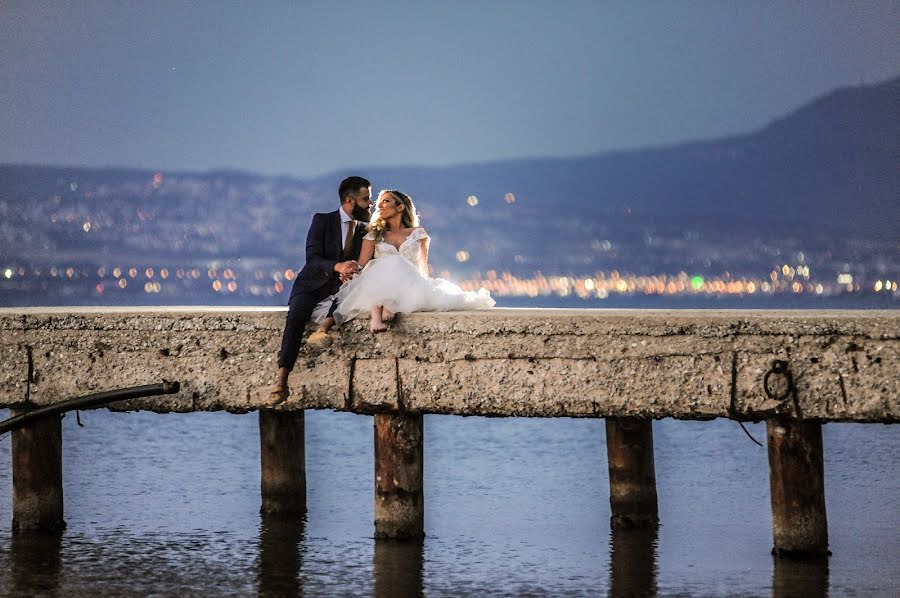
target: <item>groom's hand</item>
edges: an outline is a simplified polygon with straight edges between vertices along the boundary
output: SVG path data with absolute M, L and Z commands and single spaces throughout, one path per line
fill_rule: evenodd
M 334 270 L 339 273 L 342 282 L 352 277 L 359 269 L 358 263 L 354 260 L 347 261 L 335 263 Z

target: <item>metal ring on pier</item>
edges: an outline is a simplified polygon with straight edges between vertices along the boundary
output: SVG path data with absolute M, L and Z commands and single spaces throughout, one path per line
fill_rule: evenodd
M 788 398 L 791 394 L 794 388 L 793 383 L 793 377 L 786 361 L 778 360 L 774 360 L 771 369 L 764 375 L 763 385 L 767 396 L 771 399 L 781 402 Z M 769 389 L 769 379 L 772 374 L 779 374 L 785 376 L 787 383 L 785 390 L 780 395 L 776 395 Z

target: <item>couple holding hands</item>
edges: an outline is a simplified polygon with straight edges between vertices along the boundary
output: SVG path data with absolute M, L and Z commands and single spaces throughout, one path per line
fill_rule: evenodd
M 382 190 L 377 197 L 375 214 L 369 214 L 372 206 L 371 183 L 362 177 L 352 176 L 343 180 L 339 187 L 340 208 L 334 212 L 314 214 L 306 240 L 306 262 L 293 283 L 278 362 L 279 368 L 268 404 L 273 405 L 285 400 L 290 394 L 288 378 L 296 362 L 304 330 L 310 319 L 320 325 L 307 342 L 323 343 L 330 328 L 361 315 L 370 314 L 370 330 L 374 333 L 384 332 L 395 314 L 419 311 L 443 311 L 485 309 L 496 304 L 486 290 L 467 292 L 446 280 L 429 277 L 427 261 L 430 239 L 426 230 L 420 226 L 412 199 L 398 190 Z

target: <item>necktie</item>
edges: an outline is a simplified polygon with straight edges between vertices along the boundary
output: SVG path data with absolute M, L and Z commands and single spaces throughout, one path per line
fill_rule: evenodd
M 348 224 L 348 228 L 343 249 L 343 257 L 346 258 L 350 255 L 352 248 L 353 241 L 353 237 L 355 232 L 356 224 L 356 220 L 351 220 Z

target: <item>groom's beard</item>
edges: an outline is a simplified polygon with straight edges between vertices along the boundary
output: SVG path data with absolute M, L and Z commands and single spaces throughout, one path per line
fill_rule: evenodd
M 371 215 L 368 208 L 362 207 L 355 204 L 352 213 L 352 218 L 359 221 L 368 222 L 370 221 Z

